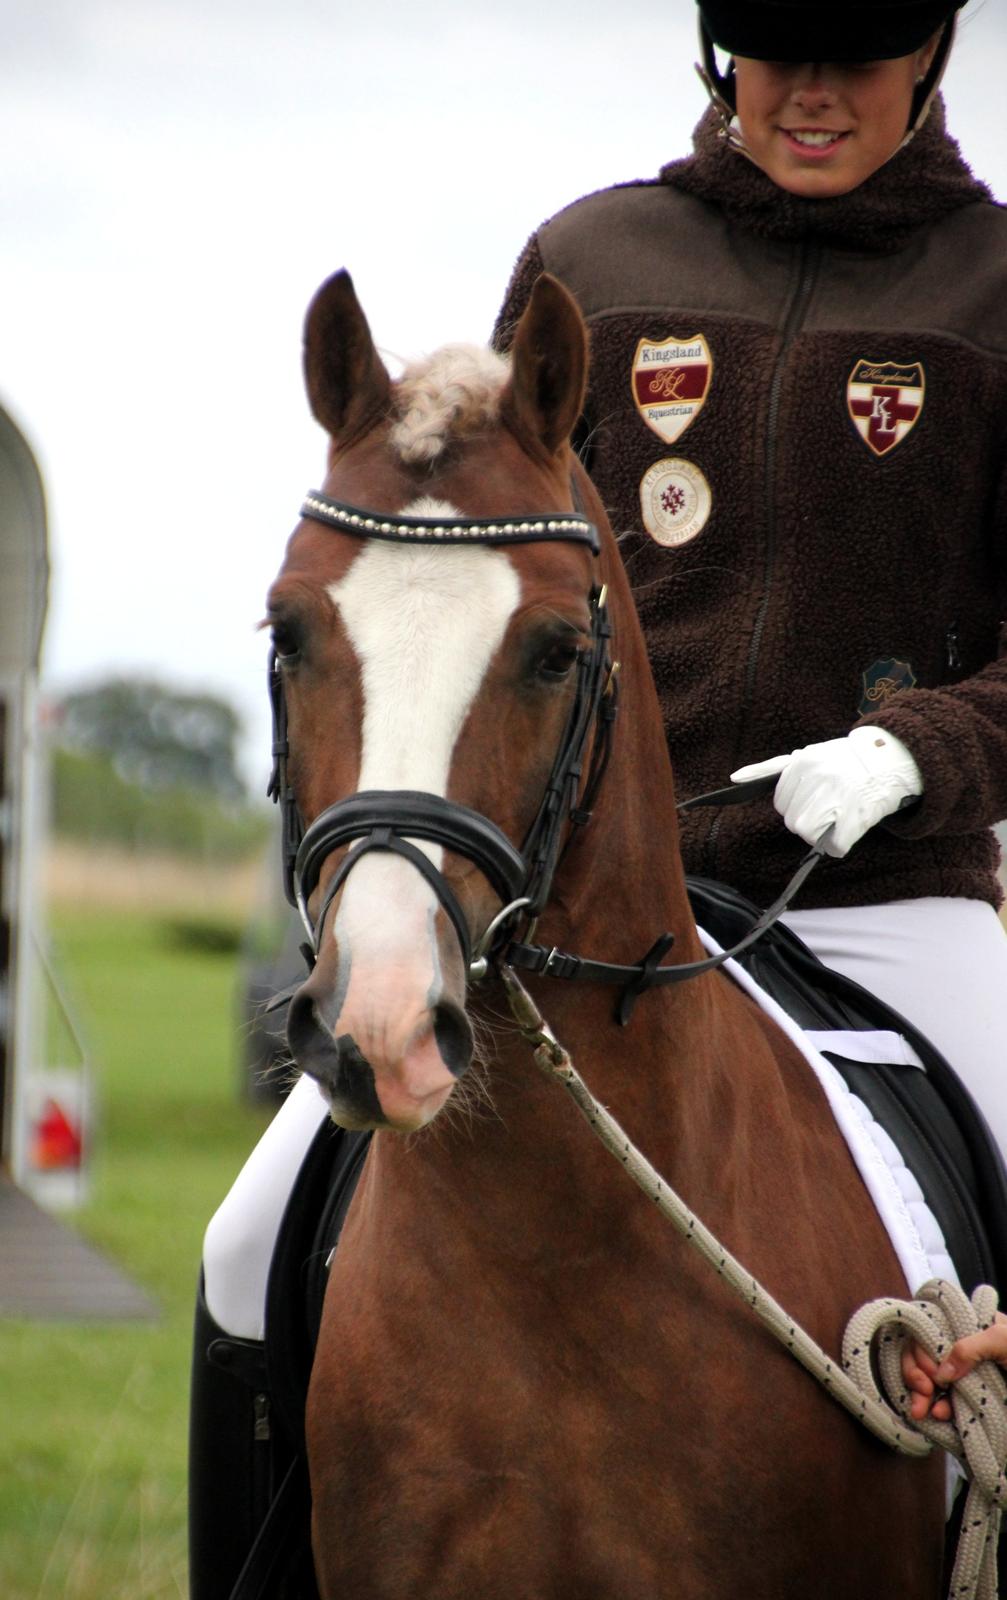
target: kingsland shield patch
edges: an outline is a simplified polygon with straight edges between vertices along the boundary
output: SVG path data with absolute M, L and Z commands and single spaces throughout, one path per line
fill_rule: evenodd
M 658 343 L 643 339 L 639 340 L 633 362 L 632 383 L 634 402 L 643 421 L 667 444 L 673 443 L 689 427 L 701 410 L 708 394 L 713 370 L 712 358 L 705 338 L 700 333 L 685 339 L 675 338 Z
M 903 441 L 915 425 L 922 411 L 925 391 L 925 375 L 922 363 L 905 364 L 859 360 L 847 381 L 847 406 L 857 432 L 876 456 L 882 457 Z

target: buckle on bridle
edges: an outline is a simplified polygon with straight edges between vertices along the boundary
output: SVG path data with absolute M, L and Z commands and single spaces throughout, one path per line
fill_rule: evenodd
M 476 944 L 468 971 L 469 981 L 479 981 L 486 977 L 489 970 L 489 960 L 497 935 L 502 927 L 517 913 L 530 905 L 528 896 L 521 896 L 503 907 L 491 920 Z

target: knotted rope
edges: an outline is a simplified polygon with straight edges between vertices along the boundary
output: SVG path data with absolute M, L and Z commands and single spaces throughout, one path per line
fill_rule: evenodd
M 969 1484 L 949 1596 L 951 1600 L 997 1600 L 997 1546 L 1001 1516 L 1007 1493 L 1007 1388 L 1001 1368 L 988 1360 L 954 1383 L 949 1393 L 955 1422 L 939 1422 L 930 1417 L 912 1422 L 913 1428 L 962 1462 Z M 871 1353 L 875 1340 L 878 1372 L 890 1402 L 904 1416 L 908 1416 L 908 1397 L 902 1375 L 901 1358 L 906 1345 L 918 1343 L 939 1363 L 956 1340 L 991 1325 L 997 1306 L 997 1293 L 989 1284 L 977 1287 L 970 1302 L 959 1287 L 935 1278 L 921 1286 L 913 1302 L 879 1299 L 860 1308 L 850 1320 L 843 1341 L 843 1364 L 859 1389 L 885 1404 L 874 1377 Z
M 955 1422 L 913 1421 L 901 1366 L 903 1348 L 918 1342 L 938 1363 L 958 1338 L 990 1326 L 997 1307 L 996 1290 L 985 1284 L 975 1290 L 971 1302 L 959 1287 L 935 1278 L 922 1286 L 915 1301 L 880 1299 L 861 1307 L 850 1320 L 844 1337 L 842 1364 L 837 1365 L 689 1209 L 636 1148 L 613 1117 L 595 1099 L 511 967 L 501 966 L 500 973 L 518 1029 L 532 1047 L 538 1068 L 565 1088 L 599 1139 L 683 1237 L 754 1312 L 773 1335 L 837 1401 L 885 1443 L 906 1455 L 923 1458 L 936 1443 L 961 1461 L 970 1482 L 948 1600 L 997 1600 L 997 1543 L 1002 1508 L 1007 1501 L 1007 1384 L 997 1364 L 987 1360 L 953 1385 L 950 1395 Z M 874 1349 L 884 1393 L 879 1389 L 871 1363 Z

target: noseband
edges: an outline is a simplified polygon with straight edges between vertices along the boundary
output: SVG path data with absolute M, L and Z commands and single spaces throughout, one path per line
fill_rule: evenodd
M 284 886 L 288 900 L 298 908 L 317 956 L 326 915 L 351 870 L 364 855 L 374 850 L 398 854 L 411 862 L 429 882 L 457 934 L 467 972 L 474 966 L 467 921 L 446 877 L 412 840 L 436 843 L 470 861 L 486 878 L 504 906 L 533 920 L 544 909 L 564 842 L 572 829 L 586 824 L 606 762 L 617 697 L 608 646 L 611 634 L 603 588 L 593 585 L 589 593 L 591 650 L 577 654 L 577 687 L 538 812 L 519 851 L 493 821 L 463 805 L 435 794 L 404 790 L 359 792 L 324 810 L 305 830 L 288 777 L 289 746 L 282 669 L 272 651 L 269 664 L 269 689 L 273 715 L 273 768 L 268 793 L 281 807 Z M 408 544 L 504 546 L 560 541 L 587 545 L 595 557 L 600 547 L 596 526 L 578 513 L 547 513 L 530 517 L 480 520 L 384 516 L 311 492 L 301 507 L 301 516 L 355 536 Z M 328 884 L 315 921 L 306 909 L 328 855 L 345 844 L 353 844 Z M 599 726 L 585 783 L 583 759 L 594 724 Z M 486 939 L 484 934 L 472 976 L 485 971 Z M 506 918 L 496 917 L 492 933 L 501 935 Z

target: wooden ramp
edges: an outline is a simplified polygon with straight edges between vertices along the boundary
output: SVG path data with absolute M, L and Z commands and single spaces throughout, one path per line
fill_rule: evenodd
M 0 1172 L 0 1318 L 54 1321 L 90 1320 L 113 1321 L 156 1319 L 161 1313 L 154 1300 L 119 1269 L 54 1216 L 42 1209 Z

